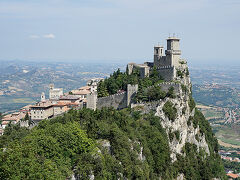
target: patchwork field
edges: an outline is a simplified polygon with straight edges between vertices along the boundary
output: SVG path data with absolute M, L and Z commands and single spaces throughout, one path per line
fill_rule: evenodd
M 37 99 L 29 98 L 17 98 L 2 96 L 0 96 L 0 112 L 9 112 L 14 111 L 21 108 L 22 107 L 26 105 L 34 103 L 36 100 Z
M 215 127 L 213 128 L 216 133 L 216 137 L 220 140 L 222 141 L 220 142 L 227 143 L 224 145 L 228 145 L 229 144 L 239 146 L 240 149 L 240 125 L 236 124 L 231 124 L 233 125 L 224 125 L 217 127 Z

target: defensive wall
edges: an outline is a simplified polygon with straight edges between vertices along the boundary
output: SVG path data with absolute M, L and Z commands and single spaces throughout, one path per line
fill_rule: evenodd
M 137 110 L 141 110 L 144 114 L 156 111 L 156 108 L 164 101 L 162 100 L 159 100 L 155 101 L 141 103 L 137 103 L 131 104 L 131 108 L 133 108 Z
M 104 107 L 112 107 L 115 109 L 122 109 L 128 107 L 128 106 L 133 104 L 134 102 L 132 101 L 134 97 L 138 90 L 138 85 L 132 85 L 128 84 L 127 91 L 120 93 L 119 93 L 105 97 L 97 98 L 97 93 L 94 93 L 87 95 L 87 108 L 94 109 L 100 109 Z M 181 84 L 180 83 L 170 82 L 164 82 L 159 84 L 156 86 L 160 86 L 162 91 L 168 92 L 170 87 L 172 87 L 174 88 L 174 92 L 176 95 L 180 95 L 182 92 Z M 151 88 L 154 86 L 151 86 L 147 88 Z
M 122 92 L 122 93 L 112 95 L 105 97 L 97 98 L 96 107 L 98 109 L 100 109 L 104 107 L 113 107 L 115 109 L 122 109 L 126 107 L 127 107 L 127 94 L 126 92 Z
M 151 111 L 155 111 L 158 106 L 163 102 L 163 99 L 161 99 L 159 100 L 147 102 L 131 103 L 131 108 L 139 109 L 140 110 L 144 113 L 150 113 Z M 159 84 L 156 86 L 160 86 L 162 91 L 168 92 L 169 88 L 172 87 L 174 88 L 174 92 L 177 96 L 181 94 L 182 92 L 181 84 L 180 83 L 170 82 L 164 82 Z M 149 86 L 151 87 L 147 87 L 150 88 L 154 86 Z M 183 96 L 185 97 L 184 94 Z
M 137 93 L 138 89 L 138 85 L 132 85 L 128 84 L 127 89 L 127 91 L 120 93 L 119 93 L 105 97 L 97 98 L 97 93 L 92 93 L 87 95 L 87 108 L 94 109 L 100 109 L 104 107 L 112 107 L 115 109 L 122 109 L 127 107 L 131 104 L 133 96 Z
M 181 85 L 180 83 L 172 82 L 165 82 L 157 84 L 157 86 L 160 86 L 162 91 L 168 92 L 169 88 L 172 87 L 174 88 L 174 92 L 176 95 L 180 95 L 182 91 Z M 147 87 L 150 88 L 155 87 L 153 86 L 149 86 L 151 87 Z
M 171 81 L 175 79 L 176 75 L 176 70 L 174 66 L 165 66 L 161 67 L 158 67 L 157 69 L 159 76 L 160 77 L 161 77 L 166 81 Z

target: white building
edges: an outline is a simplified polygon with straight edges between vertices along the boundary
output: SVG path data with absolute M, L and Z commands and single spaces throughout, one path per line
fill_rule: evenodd
M 39 120 L 48 119 L 52 117 L 53 117 L 54 113 L 53 108 L 53 104 L 49 102 L 40 102 L 38 103 L 30 108 L 30 114 L 31 120 L 35 122 L 35 123 L 41 121 Z
M 49 93 L 49 99 L 52 100 L 58 100 L 60 97 L 61 96 L 63 95 L 63 89 L 61 88 L 54 88 L 54 84 L 50 84 L 49 88 L 50 86 Z

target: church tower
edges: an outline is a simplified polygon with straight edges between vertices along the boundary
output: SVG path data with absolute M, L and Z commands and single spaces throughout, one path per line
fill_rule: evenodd
M 179 66 L 179 62 L 181 54 L 180 45 L 180 39 L 175 37 L 169 37 L 167 40 L 167 50 L 165 52 L 167 61 L 170 62 L 170 66 L 174 66 L 177 67 Z
M 46 101 L 45 94 L 46 93 L 42 92 L 41 97 L 41 102 L 45 102 Z

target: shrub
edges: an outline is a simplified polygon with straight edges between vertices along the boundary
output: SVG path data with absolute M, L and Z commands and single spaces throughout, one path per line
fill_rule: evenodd
M 190 98 L 188 102 L 189 108 L 190 106 L 190 111 L 192 111 L 195 107 L 196 105 L 194 100 L 190 95 Z
M 188 90 L 187 86 L 186 86 L 183 84 L 181 84 L 182 91 L 186 93 Z
M 177 70 L 177 76 L 183 78 L 184 74 L 181 70 Z
M 175 136 L 178 141 L 180 140 L 180 134 L 179 130 L 178 130 L 174 132 Z
M 174 98 L 176 98 L 176 96 L 174 92 L 174 87 L 172 86 L 170 87 L 169 87 L 167 95 L 167 97 Z
M 185 115 L 186 111 L 186 107 L 183 107 L 182 110 L 182 114 Z
M 172 142 L 174 137 L 174 132 L 173 134 L 170 130 L 169 132 L 169 138 L 170 142 Z
M 170 120 L 174 121 L 176 119 L 177 115 L 177 110 L 174 106 L 172 102 L 168 101 L 164 104 L 163 109 L 163 110 L 165 114 Z
M 190 126 L 193 121 L 193 117 L 191 116 L 190 116 L 187 122 L 187 125 Z
M 186 76 L 189 76 L 189 71 L 187 67 L 186 70 Z

